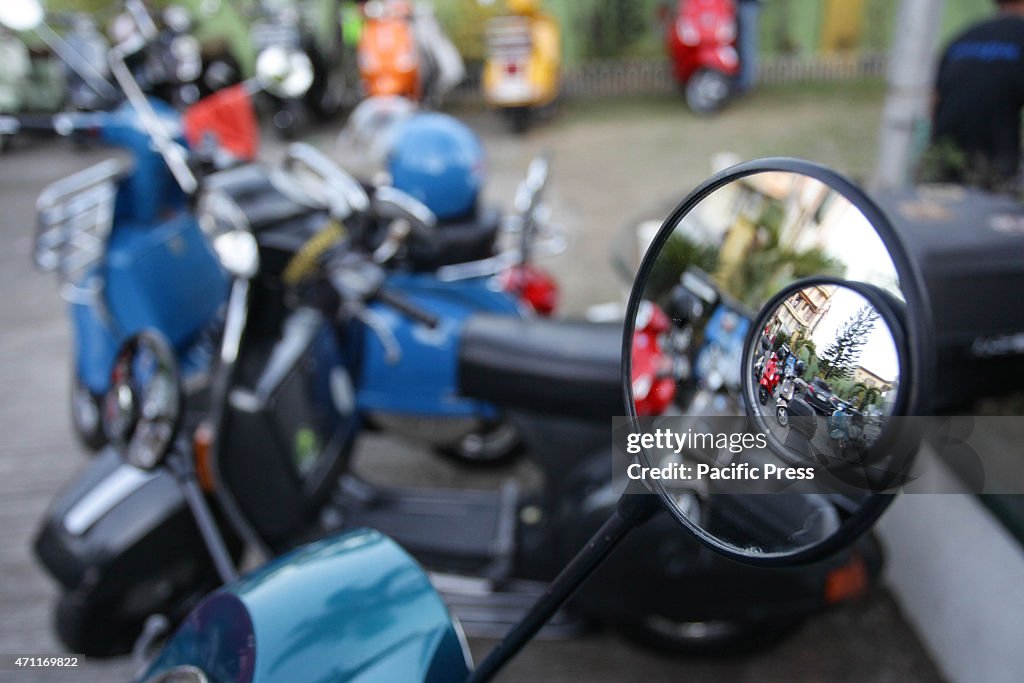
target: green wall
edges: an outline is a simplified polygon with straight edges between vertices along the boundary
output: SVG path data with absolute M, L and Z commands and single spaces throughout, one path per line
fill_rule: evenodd
M 586 59 L 613 56 L 660 56 L 665 52 L 656 10 L 662 3 L 674 7 L 676 3 L 663 0 L 545 0 L 545 9 L 559 19 L 562 25 L 565 60 L 568 66 Z M 762 4 L 760 32 L 762 51 L 766 54 L 794 53 L 811 54 L 818 49 L 824 0 L 765 0 Z M 476 0 L 434 0 L 439 15 L 468 59 L 480 59 L 483 54 L 483 25 L 487 17 L 500 12 L 504 0 L 482 5 Z M 243 50 L 247 39 L 245 21 L 238 9 L 246 0 L 220 0 L 222 8 L 215 16 L 205 20 L 199 36 L 204 39 L 222 37 L 242 52 L 243 61 L 249 61 L 250 55 Z M 890 44 L 899 2 L 894 0 L 867 0 L 861 44 L 865 50 L 885 50 Z M 943 43 L 970 23 L 994 12 L 992 0 L 945 0 Z M 107 18 L 119 4 L 110 0 L 49 0 L 45 5 L 56 10 L 97 11 Z M 201 0 L 176 0 L 195 11 Z M 156 0 L 155 5 L 167 4 L 168 0 Z

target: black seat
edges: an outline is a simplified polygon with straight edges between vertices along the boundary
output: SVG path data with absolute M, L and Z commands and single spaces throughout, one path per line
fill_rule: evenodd
M 441 222 L 435 229 L 436 238 L 430 242 L 419 240 L 409 241 L 409 259 L 414 270 L 421 272 L 429 272 L 443 266 L 489 258 L 494 255 L 495 241 L 500 228 L 501 220 L 501 211 L 494 206 L 481 206 L 469 217 L 461 221 Z
M 504 408 L 600 420 L 625 413 L 620 369 L 622 332 L 621 324 L 590 323 L 579 321 L 556 321 L 485 315 L 471 317 L 463 329 L 459 359 L 459 388 L 462 395 L 487 401 Z
M 319 213 L 327 214 L 325 209 L 298 202 L 280 191 L 271 179 L 269 169 L 258 165 L 248 164 L 221 171 L 209 177 L 206 182 L 208 188 L 222 191 L 231 197 L 246 217 L 253 232 L 257 233 L 266 228 Z

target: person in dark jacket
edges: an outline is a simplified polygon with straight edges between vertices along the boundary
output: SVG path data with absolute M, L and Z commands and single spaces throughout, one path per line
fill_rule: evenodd
M 932 122 L 932 143 L 922 162 L 920 180 L 963 183 L 993 190 L 1015 189 L 1021 166 L 1021 116 L 1024 103 L 1024 0 L 996 0 L 1000 11 L 996 16 L 971 27 L 954 39 L 943 54 L 937 74 Z
M 737 87 L 740 92 L 749 91 L 756 83 L 758 56 L 758 43 L 760 0 L 737 0 L 738 24 L 738 39 L 737 44 L 740 63 L 740 71 L 737 83 Z

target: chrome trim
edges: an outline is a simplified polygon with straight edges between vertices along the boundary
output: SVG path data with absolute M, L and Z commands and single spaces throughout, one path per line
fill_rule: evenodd
M 63 522 L 65 529 L 74 536 L 81 536 L 118 504 L 157 476 L 155 472 L 148 472 L 124 463 L 95 486 L 67 512 Z

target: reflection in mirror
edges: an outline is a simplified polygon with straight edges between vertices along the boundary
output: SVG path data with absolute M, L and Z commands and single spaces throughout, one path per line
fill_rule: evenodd
M 4 0 L 0 5 L 0 24 L 14 31 L 29 31 L 35 29 L 44 21 L 44 11 L 38 0 Z
M 839 478 L 834 485 L 794 477 L 765 479 L 765 464 L 784 472 L 819 470 L 843 462 L 863 465 L 877 443 L 889 417 L 899 411 L 902 367 L 897 312 L 905 300 L 895 263 L 873 224 L 849 197 L 812 176 L 775 170 L 738 177 L 707 194 L 658 237 L 658 253 L 648 256 L 640 300 L 666 311 L 671 322 L 661 342 L 670 356 L 676 399 L 665 413 L 674 432 L 756 434 L 766 447 L 647 449 L 637 456 L 645 467 L 706 465 L 706 471 L 735 474 L 757 468 L 761 478 L 743 482 L 706 475 L 699 480 L 653 482 L 653 487 L 674 509 L 674 514 L 739 555 L 792 554 L 825 542 L 873 498 L 868 489 Z
M 767 435 L 779 456 L 797 462 L 811 459 L 833 467 L 842 462 L 857 464 L 873 461 L 872 452 L 896 407 L 900 392 L 901 367 L 895 328 L 900 324 L 883 314 L 884 304 L 873 302 L 856 289 L 828 281 L 818 281 L 784 291 L 766 310 L 754 328 L 746 362 L 748 367 L 746 400 L 758 428 Z

